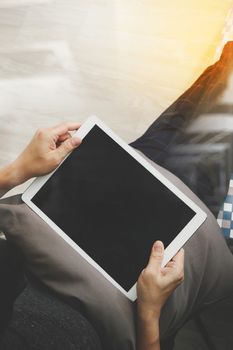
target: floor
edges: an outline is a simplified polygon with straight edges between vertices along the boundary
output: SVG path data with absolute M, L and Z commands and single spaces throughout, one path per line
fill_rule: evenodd
M 0 168 L 12 160 L 24 147 L 38 127 L 52 125 L 63 120 L 84 120 L 88 116 L 94 114 L 99 116 L 125 140 L 130 141 L 142 133 L 155 118 L 190 85 L 207 66 L 216 60 L 224 38 L 223 28 L 233 0 L 159 0 L 155 1 L 105 0 L 0 0 Z M 24 189 L 25 185 L 13 191 L 18 192 Z

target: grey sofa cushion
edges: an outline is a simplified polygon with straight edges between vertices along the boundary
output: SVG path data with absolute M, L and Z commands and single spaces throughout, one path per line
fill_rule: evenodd
M 7 238 L 17 244 L 24 252 L 29 270 L 45 284 L 60 295 L 71 301 L 79 307 L 81 306 L 85 315 L 93 325 L 101 338 L 102 344 L 105 349 L 120 350 L 130 350 L 135 349 L 135 305 L 131 302 L 76 252 L 41 219 L 22 202 L 19 196 L 3 199 L 0 203 L 0 229 L 6 234 Z M 193 312 L 224 297 L 233 291 L 233 259 L 227 247 L 214 217 L 193 193 L 177 178 L 169 172 L 154 164 L 163 173 L 179 188 L 187 194 L 193 201 L 207 212 L 207 219 L 185 246 L 186 257 L 185 262 L 185 282 L 179 286 L 168 300 L 162 312 L 160 323 L 162 337 L 166 337 L 174 333 L 187 319 Z

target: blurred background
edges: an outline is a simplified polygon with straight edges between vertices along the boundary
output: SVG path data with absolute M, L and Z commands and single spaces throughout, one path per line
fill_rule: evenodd
M 155 119 L 195 81 L 205 68 L 217 60 L 227 39 L 226 32 L 231 33 L 232 9 L 233 2 L 229 0 L 147 0 L 141 1 L 117 0 L 0 0 L 0 167 L 13 160 L 24 147 L 38 127 L 45 127 L 67 120 L 83 121 L 90 115 L 94 114 L 102 119 L 128 143 L 143 133 L 150 124 Z M 23 190 L 24 186 L 14 191 Z

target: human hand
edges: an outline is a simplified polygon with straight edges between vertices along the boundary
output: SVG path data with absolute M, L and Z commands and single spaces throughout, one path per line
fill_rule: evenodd
M 79 146 L 82 140 L 76 137 L 72 138 L 69 132 L 76 130 L 80 127 L 80 123 L 70 122 L 65 123 L 53 127 L 41 129 L 37 131 L 29 144 L 16 160 L 12 163 L 11 168 L 13 168 L 14 178 L 15 182 L 14 185 L 21 183 L 33 177 L 44 175 L 54 170 L 69 153 L 78 146 Z
M 164 247 L 162 242 L 156 241 L 153 246 L 148 265 L 142 272 L 139 277 L 137 285 L 137 290 L 138 316 L 144 319 L 159 319 L 161 310 L 167 299 L 173 291 L 184 279 L 184 251 L 182 248 L 165 267 L 161 267 L 164 255 Z

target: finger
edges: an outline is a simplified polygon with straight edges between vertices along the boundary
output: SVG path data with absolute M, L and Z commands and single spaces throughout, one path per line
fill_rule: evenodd
M 171 261 L 169 261 L 163 269 L 163 273 L 168 273 L 177 276 L 178 279 L 182 279 L 184 277 L 182 277 L 184 273 L 184 249 L 181 249 L 173 258 Z
M 62 123 L 52 128 L 52 131 L 53 135 L 57 136 L 61 136 L 61 135 L 65 134 L 70 131 L 78 130 L 80 127 L 81 126 L 80 123 L 74 122 L 64 122 L 66 123 Z
M 81 144 L 81 139 L 76 137 L 73 137 L 69 138 L 60 145 L 56 150 L 56 152 L 58 152 L 60 159 L 61 160 L 62 160 L 73 150 L 78 146 Z
M 176 284 L 180 284 L 184 279 L 184 249 L 181 249 L 173 258 L 172 260 L 167 263 L 165 267 L 161 270 L 163 274 L 167 276 L 170 280 Z
M 58 137 L 58 138 L 57 142 L 60 143 L 64 142 L 65 141 L 69 138 L 71 138 L 71 135 L 69 133 L 65 133 L 67 134 L 64 134 Z
M 173 257 L 172 261 L 176 263 L 176 265 L 181 266 L 179 267 L 183 267 L 184 265 L 184 249 L 182 249 L 184 248 L 180 249 L 178 253 Z
M 147 267 L 150 268 L 154 269 L 153 270 L 157 269 L 157 270 L 161 268 L 161 266 L 164 256 L 164 246 L 162 242 L 160 241 L 156 241 L 153 246 L 152 249 L 148 265 Z
M 172 268 L 177 265 L 176 264 L 173 260 L 172 260 L 168 262 L 164 268 L 166 270 L 168 268 Z

